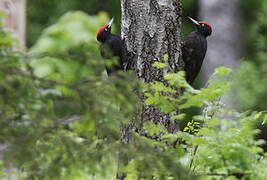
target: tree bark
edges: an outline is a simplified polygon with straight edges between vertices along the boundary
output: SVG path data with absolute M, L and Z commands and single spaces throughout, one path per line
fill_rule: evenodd
M 137 77 L 147 82 L 152 82 L 156 80 L 163 81 L 163 77 L 166 71 L 156 69 L 151 65 L 158 61 L 162 61 L 165 54 L 169 56 L 168 62 L 170 67 L 169 71 L 174 72 L 182 69 L 181 56 L 181 30 L 180 32 L 181 24 L 181 5 L 180 0 L 121 0 L 122 15 L 121 26 L 122 37 L 125 41 L 128 50 L 130 55 L 131 67 L 136 73 Z M 162 114 L 159 110 L 153 107 L 145 107 L 142 114 L 142 120 L 146 120 L 158 123 L 166 124 L 168 117 L 166 114 Z
M 180 0 L 121 0 L 122 17 L 121 24 L 121 35 L 125 42 L 127 47 L 130 64 L 130 69 L 133 70 L 138 78 L 148 83 L 155 81 L 163 81 L 164 75 L 168 72 L 176 72 L 183 69 L 181 55 L 181 17 L 182 9 Z M 147 121 L 150 121 L 156 123 L 160 123 L 169 129 L 169 115 L 160 112 L 160 110 L 152 106 L 148 106 L 144 105 L 141 113 L 140 111 L 141 127 L 138 131 L 142 136 L 142 124 Z M 137 129 L 134 126 L 134 121 L 128 126 L 121 126 L 121 130 L 120 139 L 123 144 L 129 143 L 132 132 Z M 169 70 L 160 70 L 153 67 L 154 62 L 163 62 L 164 55 L 168 55 Z M 123 179 L 123 174 L 117 178 L 119 179 Z M 144 101 L 145 97 L 141 96 L 142 101 Z
M 205 84 L 214 71 L 215 67 L 224 66 L 233 69 L 237 67 L 238 60 L 242 57 L 242 17 L 240 1 L 236 0 L 201 0 L 199 1 L 200 13 L 200 19 L 209 22 L 213 28 L 213 32 L 211 36 L 208 40 L 208 49 L 202 68 L 201 72 L 202 78 L 202 84 Z

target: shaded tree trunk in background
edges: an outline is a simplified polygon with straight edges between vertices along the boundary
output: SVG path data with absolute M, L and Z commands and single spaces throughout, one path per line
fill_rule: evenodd
M 25 34 L 26 18 L 25 14 L 26 10 L 25 11 L 26 8 L 25 3 L 26 5 L 26 0 L 0 0 L 0 10 L 4 12 L 6 16 L 3 20 L 3 27 L 11 32 L 13 37 L 19 40 L 20 47 L 23 48 L 25 45 Z M 9 179 L 15 180 L 18 179 L 16 173 L 17 169 L 16 169 L 10 164 L 6 167 L 5 172 L 8 180 Z M 6 151 L 9 147 L 5 144 L 0 144 L 0 160 L 2 160 L 2 151 Z
M 26 10 L 25 9 L 26 0 L 1 0 L 0 2 L 0 6 L 1 10 L 5 12 L 7 16 L 4 20 L 3 24 L 5 29 L 7 29 L 11 32 L 13 36 L 19 40 L 21 48 L 25 46 L 25 27 L 26 23 L 25 14 Z
M 240 1 L 238 0 L 199 0 L 200 14 L 200 19 L 209 22 L 213 28 L 213 33 L 209 39 L 208 37 L 208 50 L 202 68 L 201 72 L 202 78 L 202 87 L 212 74 L 215 68 L 220 66 L 224 66 L 228 67 L 232 69 L 236 68 L 238 61 L 242 55 L 242 17 Z

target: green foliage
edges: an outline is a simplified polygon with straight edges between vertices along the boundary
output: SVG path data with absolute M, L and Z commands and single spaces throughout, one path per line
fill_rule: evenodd
M 265 100 L 267 89 L 266 90 L 267 79 L 266 74 L 267 70 L 267 60 L 266 62 L 267 55 L 266 51 L 267 47 L 267 22 L 266 18 L 267 12 L 267 0 L 244 0 L 240 1 L 242 6 L 243 14 L 243 31 L 242 38 L 244 49 L 244 59 L 242 59 L 236 73 L 233 74 L 233 80 L 232 89 L 234 90 L 234 94 L 229 98 L 235 99 L 237 107 L 241 110 L 246 110 L 251 109 L 260 111 L 261 110 L 265 110 L 267 106 L 267 101 Z M 187 20 L 186 16 L 190 16 L 197 17 L 198 14 L 197 1 L 189 0 L 182 0 L 183 8 L 183 12 L 184 16 L 182 26 L 185 37 L 190 32 L 194 30 L 194 26 Z
M 195 122 L 193 119 L 191 122 L 188 122 L 187 127 L 185 127 L 183 131 L 193 134 L 196 134 L 197 133 L 199 128 L 200 128 L 200 123 L 199 122 Z
M 220 124 L 221 128 L 219 132 L 216 127 L 212 124 L 208 123 L 214 119 L 212 117 L 207 124 L 207 127 L 200 129 L 198 134 L 201 138 L 194 140 L 192 140 L 192 144 L 195 144 L 199 146 L 195 161 L 194 162 L 194 166 L 196 166 L 196 171 L 205 172 L 208 174 L 226 174 L 230 175 L 237 176 L 237 174 L 242 174 L 244 179 L 266 179 L 266 172 L 263 174 L 259 174 L 255 168 L 258 164 L 261 158 L 260 154 L 264 151 L 258 146 L 265 142 L 260 140 L 256 141 L 253 138 L 258 131 L 254 129 L 253 124 L 254 118 L 254 114 L 250 115 L 246 113 L 240 114 L 236 112 L 229 114 L 224 114 L 232 117 L 230 118 L 238 118 L 238 122 L 230 122 L 225 117 Z M 228 175 L 223 175 L 226 177 Z
M 46 29 L 36 45 L 27 53 L 11 51 L 16 42 L 11 39 L 8 32 L 1 29 L 1 39 L 6 41 L 1 41 L 0 62 L 1 60 L 0 77 L 1 105 L 0 122 L 3 129 L 0 133 L 0 142 L 7 144 L 10 149 L 5 155 L 5 163 L 12 162 L 18 169 L 21 179 L 33 178 L 38 179 L 77 179 L 94 176 L 100 179 L 110 179 L 116 175 L 117 165 L 116 160 L 118 149 L 120 123 L 126 123 L 135 116 L 136 109 L 138 105 L 138 99 L 132 91 L 134 86 L 137 91 L 140 83 L 133 76 L 121 73 L 121 76 L 108 77 L 102 73 L 104 69 L 103 61 L 99 56 L 95 35 L 98 29 L 108 18 L 104 13 L 94 16 L 89 16 L 80 12 L 67 13 L 58 23 Z
M 237 101 L 238 105 L 241 110 L 253 109 L 258 111 L 265 110 L 267 106 L 267 102 L 265 100 L 267 89 L 267 60 L 266 62 L 267 54 L 266 50 L 267 48 L 267 42 L 266 44 L 267 36 L 267 22 L 266 24 L 267 7 L 266 0 L 258 0 L 254 1 L 250 0 L 245 0 L 240 2 L 243 4 L 245 24 L 244 31 L 245 60 L 246 61 L 242 60 L 239 67 L 237 71 L 234 75 L 233 86 L 234 93 L 233 95 Z M 254 11 L 251 10 L 254 9 Z
M 101 60 L 99 57 L 98 43 L 96 41 L 96 33 L 101 25 L 108 21 L 108 19 L 105 13 L 101 13 L 94 17 L 90 17 L 82 12 L 70 12 L 61 17 L 57 23 L 46 29 L 40 38 L 30 51 L 30 55 L 35 56 L 40 56 L 40 54 L 45 54 L 44 58 L 40 58 L 30 63 L 34 68 L 36 74 L 41 77 L 49 77 L 53 76 L 53 79 L 63 79 L 70 82 L 96 73 L 100 74 L 103 70 L 103 66 L 99 66 Z M 49 54 L 54 56 L 50 57 L 49 58 Z M 83 65 L 87 62 L 87 66 Z M 75 60 L 73 62 L 69 59 Z
M 153 67 L 161 69 L 162 68 L 166 68 L 167 66 L 168 65 L 160 62 L 155 62 L 153 65 Z
M 1 29 L 0 54 L 0 124 L 2 128 L 0 132 L 0 142 L 6 144 L 8 148 L 4 155 L 3 161 L 5 165 L 11 164 L 17 168 L 17 174 L 22 179 L 115 179 L 118 168 L 121 172 L 128 173 L 126 179 L 150 179 L 154 177 L 158 179 L 198 179 L 228 179 L 235 179 L 240 176 L 244 179 L 266 179 L 266 155 L 260 147 L 265 141 L 253 139 L 258 132 L 253 127 L 253 122 L 262 117 L 264 113 L 250 112 L 241 113 L 223 106 L 219 99 L 229 88 L 229 84 L 225 79 L 229 77 L 230 70 L 226 68 L 218 68 L 208 86 L 200 90 L 193 89 L 185 80 L 183 72 L 165 74 L 163 82 L 155 82 L 145 85 L 136 79 L 131 73 L 120 72 L 116 75 L 109 77 L 104 73 L 104 62 L 99 56 L 95 35 L 99 27 L 109 19 L 102 13 L 96 16 L 89 16 L 81 12 L 72 12 L 65 15 L 54 25 L 46 29 L 32 49 L 27 53 L 12 51 L 17 42 L 12 39 L 7 31 Z M 192 107 L 203 107 L 203 114 L 195 116 L 191 119 L 184 131 L 174 131 L 159 123 L 145 122 L 142 130 L 134 132 L 130 144 L 121 144 L 120 139 L 120 127 L 130 123 L 139 126 L 140 122 L 139 112 L 142 107 L 136 92 L 147 97 L 145 101 L 146 106 L 155 106 L 170 117 L 169 127 L 174 127 L 187 116 L 185 109 Z M 162 68 L 168 68 L 168 57 L 164 56 L 163 63 L 157 63 L 153 67 Z
M 262 58 L 261 64 L 260 65 L 256 65 L 252 62 L 242 62 L 239 67 L 238 71 L 234 74 L 233 89 L 234 94 L 232 95 L 236 98 L 240 108 L 244 110 L 249 109 L 265 110 L 267 106 L 267 104 L 265 100 L 266 94 L 266 90 L 267 78 L 266 74 L 267 70 L 265 63 Z
M 4 162 L 0 161 L 0 178 L 4 178 L 5 177 L 5 173 L 2 171 L 3 167 L 3 163 Z
M 232 71 L 224 67 L 220 67 L 215 70 L 214 76 L 208 87 L 198 91 L 191 88 L 184 80 L 183 73 L 167 74 L 164 78 L 172 88 L 168 86 L 163 87 L 163 83 L 154 82 L 151 86 L 151 93 L 146 93 L 148 102 L 147 105 L 153 105 L 161 109 L 162 112 L 166 112 L 172 115 L 184 108 L 189 108 L 193 106 L 198 106 L 204 108 L 202 114 L 194 117 L 187 125 L 183 132 L 171 133 L 162 130 L 162 137 L 163 143 L 170 144 L 176 143 L 178 139 L 186 144 L 176 145 L 186 150 L 185 155 L 181 162 L 193 173 L 200 175 L 202 179 L 237 179 L 241 177 L 244 179 L 266 179 L 267 175 L 267 171 L 262 168 L 258 169 L 255 167 L 263 167 L 266 163 L 266 155 L 264 155 L 263 150 L 260 146 L 266 143 L 262 140 L 254 140 L 255 136 L 260 132 L 254 129 L 254 121 L 261 117 L 262 113 L 240 113 L 231 109 L 225 108 L 220 101 L 220 97 L 229 89 L 229 83 L 221 77 L 228 75 Z M 180 87 L 184 88 L 185 90 L 179 99 L 175 99 L 175 89 Z M 158 127 L 150 126 L 150 132 L 158 132 Z M 172 104 L 171 108 L 165 104 Z M 174 114 L 175 119 L 180 119 Z
M 267 121 L 267 114 L 264 115 L 264 121 L 263 119 L 262 125 L 264 125 Z
M 182 32 L 185 38 L 190 32 L 191 32 L 195 30 L 195 26 L 191 23 L 187 17 L 189 16 L 192 17 L 198 17 L 198 5 L 197 1 L 193 0 L 182 0 L 183 15 L 182 22 Z
M 120 1 L 118 0 L 72 0 L 27 0 L 27 37 L 27 46 L 30 47 L 34 44 L 40 35 L 43 29 L 57 22 L 58 18 L 64 14 L 70 11 L 78 10 L 83 11 L 89 14 L 96 14 L 101 11 L 109 12 L 110 16 L 115 16 L 116 20 L 115 22 L 116 27 L 120 27 L 120 22 L 119 20 L 121 15 L 120 8 Z
M 166 128 L 162 125 L 158 124 L 157 125 L 151 122 L 146 122 L 144 126 L 144 129 L 148 135 L 152 137 L 152 136 L 157 135 L 159 135 L 161 133 L 165 133 L 167 132 Z

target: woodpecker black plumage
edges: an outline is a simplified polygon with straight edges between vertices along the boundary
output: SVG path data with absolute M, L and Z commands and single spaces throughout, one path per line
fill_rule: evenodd
M 188 83 L 192 85 L 198 74 L 201 68 L 207 49 L 207 42 L 206 38 L 211 35 L 212 31 L 212 29 L 210 25 L 206 22 L 202 21 L 198 22 L 190 17 L 188 18 L 196 25 L 197 29 L 196 31 L 190 33 L 186 39 L 183 44 L 182 49 L 183 60 L 185 64 L 186 79 Z
M 124 63 L 126 63 L 127 59 L 126 57 L 127 53 L 126 47 L 124 42 L 120 37 L 120 36 L 113 34 L 111 32 L 112 23 L 114 18 L 113 18 L 109 21 L 108 25 L 101 27 L 97 34 L 97 39 L 101 44 L 100 46 L 101 56 L 106 59 L 110 59 L 114 57 L 118 57 L 118 64 L 115 64 L 109 67 L 106 67 L 108 75 L 110 75 L 120 70 L 124 70 Z

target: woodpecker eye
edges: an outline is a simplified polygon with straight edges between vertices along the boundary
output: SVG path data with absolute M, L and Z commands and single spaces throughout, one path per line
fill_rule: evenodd
M 109 30 L 106 28 L 103 30 L 107 32 Z

